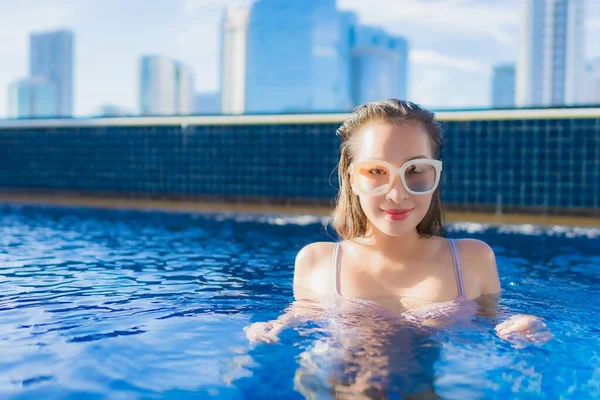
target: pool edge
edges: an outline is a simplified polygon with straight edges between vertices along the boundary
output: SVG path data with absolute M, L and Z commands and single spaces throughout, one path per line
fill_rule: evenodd
M 240 213 L 263 214 L 303 215 L 328 216 L 333 208 L 325 206 L 253 204 L 239 203 L 174 200 L 156 199 L 137 199 L 114 197 L 102 197 L 63 195 L 30 195 L 1 193 L 0 198 L 0 204 L 42 205 L 49 206 L 68 206 L 107 209 L 125 209 L 155 211 L 193 212 L 212 213 Z M 556 225 L 571 226 L 600 227 L 600 218 L 594 217 L 559 216 L 550 216 L 526 214 L 498 214 L 479 212 L 467 212 L 447 211 L 445 214 L 447 222 L 465 222 L 484 223 L 492 225 L 517 224 L 528 224 L 546 226 Z

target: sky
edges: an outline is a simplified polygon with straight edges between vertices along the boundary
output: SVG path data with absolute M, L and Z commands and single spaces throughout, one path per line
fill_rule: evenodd
M 190 66 L 194 72 L 196 92 L 218 91 L 219 63 L 219 24 L 223 7 L 229 4 L 249 4 L 252 0 L 69 0 L 0 0 L 0 118 L 6 118 L 8 85 L 13 81 L 27 76 L 29 61 L 29 33 L 34 32 L 67 28 L 75 33 L 74 112 L 76 116 L 94 115 L 102 104 L 116 104 L 138 113 L 139 73 L 139 58 L 145 54 L 159 54 L 176 59 Z M 381 26 L 390 33 L 408 38 L 410 47 L 409 99 L 433 108 L 464 108 L 489 107 L 490 99 L 492 66 L 498 63 L 515 62 L 517 58 L 521 0 L 337 0 L 338 9 L 356 11 L 362 24 Z M 600 57 L 600 0 L 586 0 L 586 59 Z

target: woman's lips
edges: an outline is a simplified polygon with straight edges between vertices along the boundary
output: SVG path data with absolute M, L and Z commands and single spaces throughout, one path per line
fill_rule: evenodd
M 403 220 L 407 218 L 410 214 L 412 211 L 412 209 L 399 209 L 395 210 L 389 209 L 391 210 L 383 210 L 387 219 L 395 221 L 399 220 Z

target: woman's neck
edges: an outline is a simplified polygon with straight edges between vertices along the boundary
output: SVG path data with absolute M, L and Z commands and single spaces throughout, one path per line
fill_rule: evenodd
M 415 229 L 404 235 L 400 236 L 390 236 L 371 226 L 365 236 L 354 240 L 356 242 L 375 251 L 388 258 L 398 259 L 399 258 L 409 258 L 418 253 L 422 248 L 423 242 L 416 229 Z

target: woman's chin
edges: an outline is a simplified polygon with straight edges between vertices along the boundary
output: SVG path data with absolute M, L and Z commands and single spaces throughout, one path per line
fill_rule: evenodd
M 397 237 L 401 237 L 406 235 L 412 233 L 416 227 L 411 224 L 407 221 L 392 221 L 385 220 L 379 221 L 376 225 L 377 229 L 383 233 L 389 236 Z

